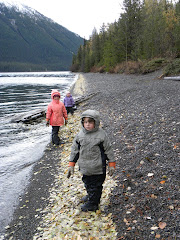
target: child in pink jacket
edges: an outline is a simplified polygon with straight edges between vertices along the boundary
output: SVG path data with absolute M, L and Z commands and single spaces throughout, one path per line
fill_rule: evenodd
M 46 116 L 46 125 L 49 126 L 49 124 L 52 125 L 52 143 L 56 145 L 58 145 L 60 144 L 60 140 L 58 134 L 60 126 L 64 125 L 64 123 L 67 124 L 67 122 L 68 118 L 66 109 L 64 105 L 60 100 L 60 94 L 58 90 L 52 90 L 51 95 L 52 101 L 48 105 Z

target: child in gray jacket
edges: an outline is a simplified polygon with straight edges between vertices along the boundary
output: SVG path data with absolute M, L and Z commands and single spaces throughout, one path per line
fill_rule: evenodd
M 81 120 L 82 128 L 79 133 L 75 137 L 71 150 L 71 152 L 67 178 L 74 174 L 74 167 L 77 161 L 78 163 L 80 172 L 82 173 L 82 180 L 84 183 L 87 192 L 87 196 L 82 199 L 86 203 L 81 206 L 81 211 L 96 211 L 100 202 L 103 186 L 105 180 L 106 174 L 106 161 L 110 162 L 109 163 L 109 174 L 110 176 L 114 173 L 115 169 L 115 163 L 112 148 L 106 133 L 102 128 L 99 128 L 100 122 L 100 117 L 98 111 L 90 109 L 82 113 Z

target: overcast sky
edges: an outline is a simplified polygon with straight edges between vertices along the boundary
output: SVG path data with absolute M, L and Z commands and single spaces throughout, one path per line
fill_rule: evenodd
M 98 32 L 100 28 L 103 24 L 112 23 L 119 18 L 120 14 L 122 11 L 122 4 L 123 0 L 21 0 L 19 1 L 35 9 L 44 15 L 52 19 L 56 22 L 65 27 L 69 30 L 76 33 L 82 37 L 88 39 L 92 32 L 95 26 Z M 20 0 L 15 0 L 18 1 Z

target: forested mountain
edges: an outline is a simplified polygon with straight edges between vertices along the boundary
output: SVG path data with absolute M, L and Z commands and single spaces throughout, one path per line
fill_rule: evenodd
M 83 39 L 79 36 L 60 25 L 31 8 L 26 6 L 6 5 L 0 0 L 0 71 L 36 71 L 57 70 L 59 71 L 64 70 L 68 70 L 72 62 L 72 56 L 77 53 L 79 46 L 83 43 Z
M 107 26 L 103 25 L 99 33 L 95 29 L 90 40 L 85 42 L 78 50 L 78 54 L 74 56 L 71 70 L 74 71 L 85 71 L 83 72 L 93 71 L 122 72 L 124 67 L 128 62 L 130 66 L 137 64 L 141 65 L 141 62 L 156 58 L 158 64 L 162 63 L 164 59 L 171 58 L 171 59 L 180 58 L 180 1 L 178 0 L 174 2 L 166 0 L 124 0 L 123 13 L 120 15 L 119 20 Z

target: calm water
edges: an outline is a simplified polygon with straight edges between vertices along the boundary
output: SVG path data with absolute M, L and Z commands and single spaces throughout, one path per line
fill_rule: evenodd
M 73 74 L 70 72 L 47 72 L 45 73 L 0 73 L 0 236 L 4 229 L 4 228 L 12 218 L 13 212 L 18 203 L 19 194 L 22 194 L 28 183 L 33 165 L 35 163 L 40 159 L 46 146 L 50 141 L 51 131 L 51 127 L 47 128 L 45 125 L 45 119 L 38 123 L 31 124 L 17 123 L 13 122 L 14 118 L 23 113 L 27 113 L 37 109 L 46 109 L 48 104 L 51 100 L 51 89 L 59 89 L 62 102 L 66 92 L 76 80 L 78 75 Z

